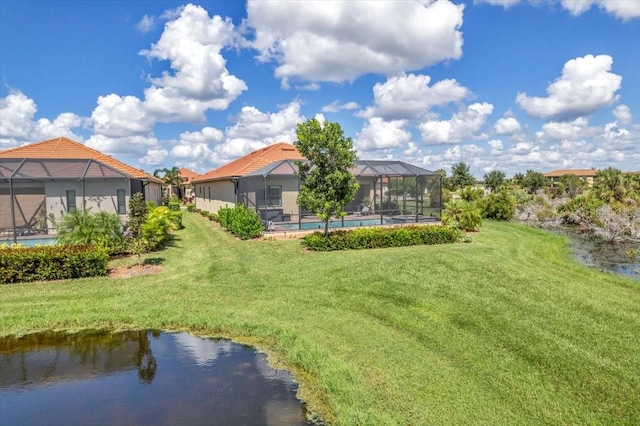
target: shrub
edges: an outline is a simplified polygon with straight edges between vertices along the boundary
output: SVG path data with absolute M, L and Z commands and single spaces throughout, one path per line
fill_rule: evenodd
M 514 197 L 506 191 L 499 191 L 490 194 L 484 201 L 483 205 L 484 209 L 484 215 L 486 218 L 505 221 L 513 219 L 515 215 L 516 205 L 516 201 Z
M 176 223 L 176 219 L 174 215 L 177 212 L 172 212 L 167 206 L 160 206 L 154 208 L 148 212 L 146 220 L 142 227 L 142 238 L 146 241 L 148 250 L 156 250 L 164 246 L 168 241 L 170 237 L 170 231 L 179 229 L 179 225 Z M 181 215 L 180 217 L 180 225 L 181 223 Z
M 228 207 L 221 207 L 218 212 L 218 216 L 220 224 L 223 228 L 229 229 L 230 225 L 230 219 L 231 213 L 233 209 Z
M 247 208 L 243 205 L 239 205 L 230 210 L 228 221 L 228 229 L 234 234 L 241 239 L 244 240 L 255 238 L 260 236 L 264 230 L 264 226 L 257 213 L 253 210 Z
M 106 275 L 109 256 L 106 248 L 93 245 L 77 246 L 48 246 L 0 248 L 0 284 L 48 280 L 79 278 Z
M 105 212 L 100 212 L 94 215 L 86 211 L 75 210 L 64 215 L 58 225 L 56 240 L 59 244 L 68 245 L 86 245 L 91 244 L 105 247 L 112 253 L 117 253 L 121 252 L 123 240 L 121 219 L 116 215 Z
M 330 232 L 327 236 L 320 232 L 307 235 L 302 239 L 302 245 L 310 250 L 321 251 L 394 247 L 451 243 L 458 241 L 463 236 L 458 230 L 445 226 L 409 226 L 396 228 L 363 228 L 352 230 L 338 230 Z
M 462 200 L 453 200 L 446 204 L 442 217 L 443 223 L 464 231 L 478 231 L 482 223 L 482 218 L 481 211 L 477 204 L 475 203 Z
M 484 198 L 484 190 L 480 188 L 476 188 L 468 186 L 460 190 L 460 195 L 461 199 L 470 202 L 478 201 Z
M 197 208 L 196 210 L 195 204 L 191 203 L 187 203 L 186 206 L 188 212 L 197 212 Z

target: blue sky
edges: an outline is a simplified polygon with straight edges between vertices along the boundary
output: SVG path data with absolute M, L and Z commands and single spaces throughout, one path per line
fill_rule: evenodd
M 147 171 L 176 165 L 203 173 L 256 149 L 279 141 L 294 142 L 296 124 L 313 117 L 340 123 L 346 135 L 352 137 L 360 159 L 400 159 L 435 171 L 463 160 L 478 179 L 494 168 L 511 175 L 531 169 L 544 172 L 561 168 L 601 168 L 612 166 L 625 170 L 640 170 L 640 0 L 625 0 L 325 1 L 212 1 L 193 3 L 166 1 L 0 1 L 0 150 L 59 136 L 69 137 Z

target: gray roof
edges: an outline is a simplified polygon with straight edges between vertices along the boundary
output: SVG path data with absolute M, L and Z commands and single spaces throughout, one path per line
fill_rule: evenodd
M 437 173 L 429 170 L 412 165 L 402 161 L 394 160 L 358 160 L 355 167 L 350 170 L 353 175 L 357 177 L 411 177 L 420 176 L 437 175 Z M 244 178 L 251 177 L 284 176 L 293 176 L 297 169 L 293 160 L 279 160 L 257 170 L 244 176 Z

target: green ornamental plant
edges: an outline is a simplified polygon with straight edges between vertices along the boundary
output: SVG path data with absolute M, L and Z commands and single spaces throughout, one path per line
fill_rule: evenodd
M 458 229 L 465 231 L 478 231 L 482 223 L 482 218 L 481 211 L 477 204 L 475 203 L 462 200 L 453 200 L 446 204 L 442 217 L 443 223 Z

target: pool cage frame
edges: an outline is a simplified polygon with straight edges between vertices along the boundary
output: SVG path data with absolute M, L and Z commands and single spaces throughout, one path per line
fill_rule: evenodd
M 435 222 L 440 220 L 442 211 L 442 175 L 401 161 L 391 160 L 358 160 L 355 167 L 350 170 L 360 185 L 354 199 L 345 206 L 346 217 L 331 219 L 329 227 L 341 227 L 374 226 L 407 223 Z M 299 206 L 296 200 L 300 187 L 300 182 L 297 173 L 296 160 L 280 160 L 236 179 L 236 198 L 238 203 L 256 211 L 263 222 L 267 231 L 280 231 L 310 229 L 323 229 L 323 223 L 317 216 Z
M 93 196 L 92 192 L 86 189 L 86 183 L 110 180 L 123 180 L 130 188 L 132 179 L 127 175 L 101 162 L 91 159 L 17 158 L 0 158 L 0 217 L 0 241 L 18 242 L 20 237 L 50 236 L 55 229 L 51 223 L 51 213 L 47 208 L 47 184 L 53 182 L 79 182 L 81 204 L 77 207 L 85 211 L 87 207 L 87 200 Z

